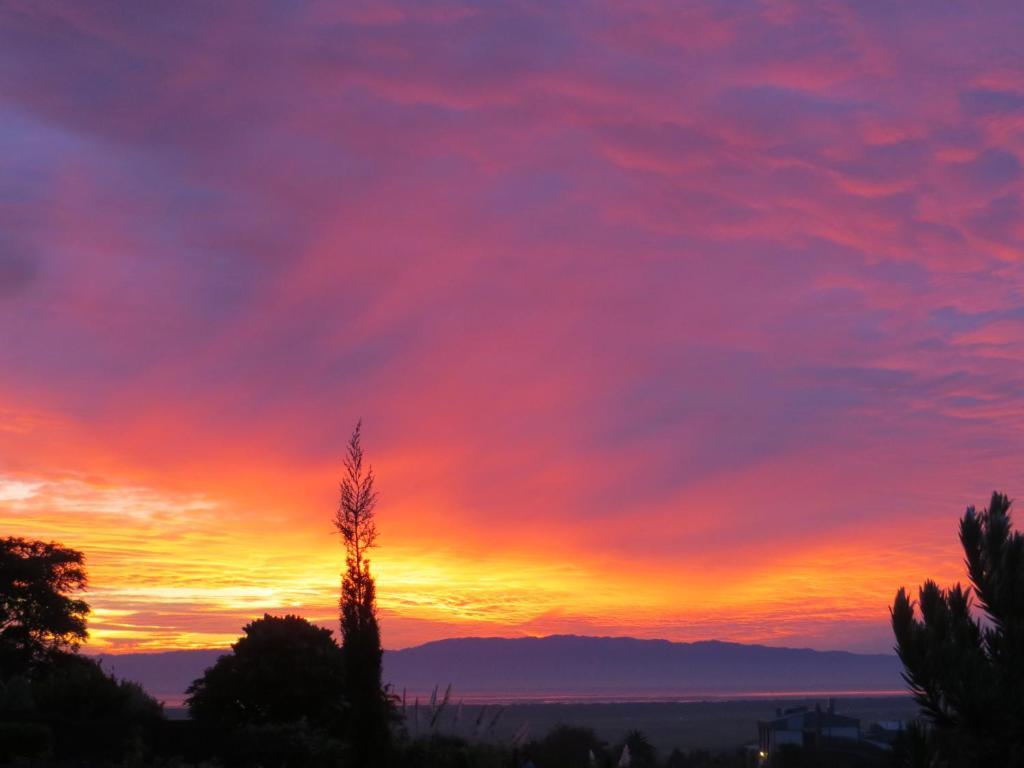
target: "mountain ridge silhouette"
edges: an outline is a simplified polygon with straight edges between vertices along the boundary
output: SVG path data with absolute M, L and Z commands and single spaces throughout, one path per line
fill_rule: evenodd
M 392 683 L 396 691 L 424 692 L 451 684 L 456 694 L 521 697 L 568 696 L 673 696 L 855 691 L 862 692 L 887 692 L 905 689 L 895 654 L 866 654 L 708 640 L 690 642 L 611 636 L 562 635 L 538 637 L 463 637 L 438 640 L 384 653 L 384 681 Z M 180 701 L 188 684 L 229 649 L 203 649 L 102 655 L 104 666 L 117 676 L 136 681 L 156 695 Z

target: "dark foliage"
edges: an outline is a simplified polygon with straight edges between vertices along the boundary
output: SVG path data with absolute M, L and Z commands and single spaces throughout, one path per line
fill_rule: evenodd
M 9 681 L 0 704 L 0 716 L 5 728 L 21 733 L 28 739 L 20 745 L 16 754 L 26 757 L 49 753 L 58 760 L 87 759 L 117 762 L 145 754 L 145 746 L 163 718 L 162 707 L 136 684 L 118 680 L 104 671 L 98 662 L 72 654 L 64 654 L 53 657 L 47 669 L 39 669 L 32 680 Z
M 415 740 L 400 750 L 395 763 L 403 768 L 506 768 L 519 765 L 507 749 L 491 745 L 468 742 L 462 738 L 433 734 L 428 737 Z
M 848 744 L 832 744 L 818 747 L 787 744 L 781 746 L 773 757 L 771 764 L 772 768 L 893 768 L 893 756 L 891 752 L 863 742 L 853 742 Z
M 0 681 L 16 675 L 32 674 L 33 667 L 46 663 L 50 655 L 76 649 L 79 642 L 86 638 L 86 618 L 89 608 L 84 601 L 73 596 L 87 586 L 82 553 L 57 544 L 9 537 L 0 540 Z
M 345 759 L 346 749 L 341 740 L 311 726 L 305 721 L 294 721 L 283 723 L 265 723 L 261 725 L 248 725 L 231 732 L 222 751 L 222 760 L 227 768 L 250 768 L 255 765 L 264 768 L 337 768 L 346 764 Z
M 375 545 L 377 534 L 374 518 L 377 496 L 372 468 L 364 469 L 360 423 L 354 431 L 347 447 L 335 525 L 342 535 L 346 549 L 346 569 L 343 575 L 339 602 L 342 656 L 345 676 L 346 698 L 350 705 L 349 734 L 355 765 L 370 766 L 383 764 L 389 748 L 389 724 L 393 716 L 391 703 L 381 681 L 382 651 L 375 599 L 375 584 L 370 572 L 369 550 Z
M 541 739 L 528 745 L 525 751 L 538 768 L 587 768 L 591 766 L 590 755 L 592 752 L 598 765 L 606 764 L 605 745 L 590 728 L 564 725 L 555 728 Z
M 338 735 L 344 720 L 343 696 L 344 692 L 341 651 L 328 630 L 314 625 L 298 616 L 275 617 L 266 615 L 245 626 L 243 635 L 232 647 L 232 653 L 223 656 L 189 687 L 187 703 L 192 717 L 199 724 L 223 735 L 243 727 L 302 723 Z
M 910 722 L 907 727 L 896 736 L 892 743 L 891 765 L 900 768 L 932 768 L 935 764 L 936 751 L 931 731 L 923 724 L 916 722 Z
M 52 753 L 52 739 L 50 727 L 42 723 L 28 722 L 0 722 L 0 765 L 16 764 L 20 761 L 32 763 L 39 760 Z
M 631 760 L 631 768 L 654 768 L 657 764 L 657 756 L 655 748 L 651 745 L 645 734 L 638 730 L 632 730 L 627 735 L 624 741 L 624 746 L 628 747 Z
M 0 540 L 0 760 L 52 758 L 57 761 L 78 760 L 117 762 L 143 755 L 145 742 L 163 718 L 162 707 L 134 683 L 120 681 L 105 672 L 97 661 L 76 655 L 79 642 L 86 638 L 87 603 L 74 596 L 86 586 L 83 554 L 57 544 L 10 537 Z
M 686 752 L 676 749 L 670 753 L 664 764 L 665 768 L 745 768 L 752 767 L 757 762 L 751 754 L 744 750 L 725 753 L 715 753 L 705 750 L 693 750 Z
M 202 765 L 211 760 L 220 748 L 220 742 L 213 743 L 210 738 L 209 731 L 190 719 L 173 719 L 167 718 L 162 721 L 154 734 L 151 744 L 153 753 L 159 757 L 158 764 L 179 765 Z
M 905 668 L 904 677 L 934 730 L 933 741 L 940 760 L 948 766 L 1024 766 L 1024 536 L 1011 530 L 1010 501 L 1005 495 L 993 493 L 989 508 L 980 512 L 968 507 L 960 524 L 960 537 L 972 586 L 943 589 L 930 580 L 919 590 L 920 621 L 915 615 L 915 606 L 903 588 L 899 590 L 891 612 L 898 653 Z M 986 619 L 980 622 L 972 616 L 974 596 Z

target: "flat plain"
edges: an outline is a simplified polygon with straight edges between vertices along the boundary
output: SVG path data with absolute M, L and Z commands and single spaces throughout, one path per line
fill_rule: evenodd
M 700 701 L 548 703 L 519 702 L 506 705 L 493 728 L 483 727 L 482 738 L 508 744 L 525 726 L 528 730 L 527 739 L 540 738 L 559 724 L 592 728 L 603 741 L 613 744 L 621 741 L 625 733 L 634 729 L 641 730 L 661 753 L 666 754 L 675 748 L 720 751 L 735 749 L 757 741 L 757 721 L 772 718 L 778 708 L 827 706 L 827 698 L 784 698 Z M 870 697 L 840 697 L 836 699 L 836 712 L 860 718 L 864 729 L 876 721 L 913 719 L 918 711 L 909 696 L 874 696 Z M 438 732 L 472 738 L 476 731 L 481 705 L 464 705 L 456 721 L 457 704 L 444 710 L 436 726 Z M 407 711 L 407 726 L 412 734 L 429 732 L 429 712 L 421 704 L 418 727 L 409 707 Z M 502 705 L 488 705 L 481 722 L 488 724 Z

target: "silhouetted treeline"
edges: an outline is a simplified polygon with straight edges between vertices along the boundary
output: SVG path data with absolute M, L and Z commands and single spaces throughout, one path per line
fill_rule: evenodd
M 520 737 L 505 745 L 438 735 L 433 729 L 446 704 L 436 703 L 430 716 L 424 706 L 424 731 L 411 730 L 381 688 L 388 733 L 383 751 L 362 753 L 352 738 L 355 704 L 345 679 L 350 667 L 331 632 L 296 616 L 266 616 L 248 624 L 230 650 L 189 687 L 190 720 L 167 720 L 160 704 L 133 683 L 114 679 L 100 664 L 77 653 L 77 643 L 86 638 L 87 605 L 76 596 L 87 584 L 82 554 L 53 543 L 8 539 L 0 541 L 0 654 L 5 664 L 0 681 L 0 765 L 91 766 L 262 768 L 341 768 L 355 766 L 445 768 L 520 768 L 525 765 L 546 768 L 573 765 L 601 768 L 618 765 L 627 745 L 637 768 L 687 765 L 679 752 L 662 762 L 641 732 L 630 732 L 619 744 L 604 744 L 588 729 L 561 727 L 532 742 Z M 696 767 L 706 757 L 710 765 L 747 766 L 740 756 L 699 756 L 689 762 Z
M 749 749 L 717 754 L 700 751 L 658 754 L 642 732 L 630 731 L 617 743 L 604 743 L 589 729 L 563 725 L 532 741 L 523 729 L 507 743 L 442 735 L 434 727 L 450 701 L 449 692 L 423 710 L 426 726 L 420 727 L 418 704 L 399 703 L 380 682 L 380 638 L 368 552 L 375 542 L 373 473 L 363 467 L 358 427 L 350 443 L 336 522 L 346 544 L 346 569 L 342 577 L 339 644 L 331 632 L 296 616 L 265 616 L 248 624 L 236 644 L 189 687 L 190 720 L 167 721 L 161 705 L 137 685 L 108 674 L 98 662 L 79 655 L 90 607 L 79 597 L 87 582 L 82 553 L 57 544 L 14 538 L 0 539 L 0 765 L 249 768 L 399 768 L 609 768 L 627 765 L 631 768 L 751 768 L 764 759 Z M 892 608 L 892 622 L 907 680 L 925 716 L 924 724 L 911 724 L 888 750 L 867 741 L 779 747 L 770 758 L 772 768 L 820 768 L 1024 766 L 1024 536 L 1012 530 L 1009 498 L 995 493 L 987 510 L 967 509 L 959 529 L 972 586 L 943 589 L 930 581 L 921 588 L 917 604 L 901 589 Z M 475 733 L 487 733 L 482 712 Z M 975 618 L 975 603 L 985 618 Z

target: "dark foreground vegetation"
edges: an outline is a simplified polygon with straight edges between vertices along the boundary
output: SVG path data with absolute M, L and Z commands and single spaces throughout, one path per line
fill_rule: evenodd
M 1011 530 L 1008 498 L 996 493 L 987 511 L 966 510 L 959 529 L 972 586 L 942 589 L 930 581 L 921 588 L 917 605 L 900 589 L 891 615 L 905 677 L 924 715 L 888 746 L 863 742 L 841 745 L 815 739 L 813 744 L 780 747 L 770 755 L 739 747 L 721 752 L 657 750 L 644 733 L 631 729 L 611 744 L 581 725 L 561 725 L 536 738 L 524 726 L 510 736 L 498 737 L 494 728 L 503 711 L 478 712 L 467 737 L 447 734 L 438 726 L 443 717 L 461 718 L 462 707 L 451 702 L 450 691 L 425 703 L 405 701 L 381 683 L 381 649 L 369 555 L 376 542 L 374 475 L 364 464 L 358 426 L 349 442 L 335 523 L 347 549 L 339 603 L 340 639 L 297 616 L 265 616 L 248 624 L 236 644 L 189 687 L 189 720 L 166 719 L 162 705 L 134 683 L 114 678 L 98 662 L 79 655 L 90 607 L 79 597 L 87 582 L 82 553 L 56 544 L 13 538 L 0 539 L 0 766 L 154 766 L 361 768 L 526 768 L 607 768 L 626 765 L 636 768 L 747 768 L 751 766 L 962 768 L 978 766 L 1024 766 L 1024 538 Z M 971 611 L 974 599 L 986 618 L 980 622 Z
M 457 703 L 441 716 L 435 730 L 439 734 L 508 744 L 525 725 L 531 737 L 539 737 L 563 725 L 593 729 L 597 738 L 609 744 L 617 744 L 630 730 L 642 731 L 664 760 L 676 748 L 717 753 L 733 752 L 739 745 L 753 744 L 757 736 L 757 722 L 770 718 L 780 709 L 804 707 L 811 711 L 826 703 L 825 698 L 778 698 L 679 702 L 675 701 L 615 702 L 517 702 L 504 705 L 466 704 L 460 709 Z M 860 720 L 866 734 L 872 730 L 871 725 L 880 722 L 909 722 L 917 717 L 917 706 L 911 696 L 900 697 L 843 697 L 836 703 L 842 714 Z M 408 711 L 405 725 L 410 737 L 427 735 L 427 722 L 421 711 L 418 731 L 415 717 Z M 478 720 L 488 724 L 500 708 L 501 713 L 494 727 L 483 730 L 477 726 Z
M 1009 497 L 994 492 L 988 508 L 980 512 L 969 506 L 961 520 L 959 534 L 971 584 L 967 589 L 958 584 L 944 590 L 930 580 L 919 589 L 920 620 L 915 615 L 915 604 L 901 588 L 892 609 L 892 623 L 906 679 L 925 716 L 928 728 L 916 733 L 911 757 L 922 765 L 934 764 L 956 768 L 976 766 L 1024 766 L 1024 535 L 1011 529 Z M 982 612 L 984 621 L 975 618 L 975 608 Z

